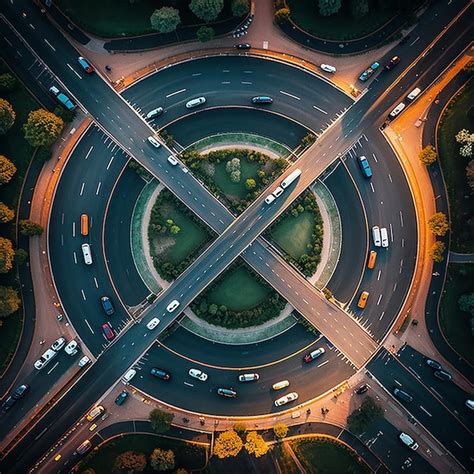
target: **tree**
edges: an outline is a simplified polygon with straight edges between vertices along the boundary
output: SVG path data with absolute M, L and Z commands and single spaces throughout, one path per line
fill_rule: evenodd
M 274 16 L 276 23 L 281 24 L 282 24 L 288 21 L 290 17 L 290 9 L 285 7 L 281 8 L 276 11 Z
M 463 311 L 471 314 L 471 316 L 474 316 L 474 293 L 470 293 L 466 294 L 462 294 L 458 300 L 458 305 L 461 311 Z
M 11 105 L 7 100 L 0 98 L 0 135 L 4 135 L 14 124 L 16 118 L 16 114 Z
M 222 432 L 216 440 L 214 446 L 214 454 L 220 459 L 237 456 L 243 447 L 243 443 L 241 439 L 238 435 L 234 430 L 227 430 L 229 431 Z
M 118 455 L 115 461 L 115 468 L 121 470 L 126 470 L 131 473 L 134 472 L 142 472 L 146 467 L 147 462 L 145 454 L 132 451 L 127 451 Z
M 208 306 L 208 314 L 212 315 L 216 315 L 218 311 L 218 306 L 215 304 L 213 303 Z
M 437 154 L 436 150 L 433 145 L 428 145 L 422 150 L 421 150 L 418 156 L 419 160 L 424 164 L 428 166 L 429 165 L 435 162 L 437 158 Z
M 326 299 L 329 300 L 333 297 L 331 290 L 327 289 L 329 288 L 324 288 L 322 291 Z
M 16 86 L 16 80 L 14 76 L 12 74 L 8 73 L 2 73 L 4 74 L 0 74 L 0 91 L 12 91 Z
M 288 427 L 287 425 L 283 423 L 279 423 L 274 426 L 273 429 L 275 436 L 279 439 L 285 438 L 288 432 Z
M 27 121 L 23 126 L 23 130 L 25 135 L 25 139 L 34 147 L 41 146 L 49 146 L 59 137 L 62 131 L 64 124 L 63 120 L 52 113 L 44 109 L 39 109 L 29 113 Z
M 466 175 L 468 184 L 471 190 L 474 191 L 474 159 L 472 160 L 470 160 L 467 167 L 466 168 Z
M 6 223 L 11 221 L 14 217 L 14 211 L 2 202 L 0 202 L 0 223 Z
M 18 266 L 20 266 L 25 262 L 28 257 L 28 253 L 24 249 L 20 248 L 15 251 L 15 262 L 16 262 Z
M 239 422 L 233 425 L 233 430 L 242 438 L 244 437 L 247 431 L 247 426 L 246 424 L 242 422 Z
M 16 168 L 15 166 L 9 159 L 2 155 L 0 155 L 0 185 L 3 184 L 7 184 L 11 179 L 15 173 L 16 172 Z
M 241 176 L 241 172 L 238 170 L 234 171 L 233 170 L 230 174 L 230 179 L 233 183 L 237 183 L 240 182 Z
M 241 167 L 240 159 L 238 158 L 234 158 L 226 162 L 226 170 L 229 174 L 230 173 L 233 171 L 240 171 Z
M 434 235 L 439 236 L 444 236 L 448 232 L 449 228 L 449 223 L 446 215 L 442 212 L 436 212 L 428 221 L 428 226 L 430 230 Z
M 6 273 L 10 271 L 13 267 L 13 260 L 15 255 L 12 243 L 8 238 L 0 237 L 0 273 Z
M 34 222 L 30 220 L 24 219 L 26 220 L 20 220 L 19 225 L 20 233 L 23 235 L 28 236 L 32 236 L 41 235 L 43 232 L 43 228 L 41 225 Z
M 21 302 L 20 298 L 17 291 L 13 288 L 9 287 L 0 286 L 0 317 L 5 317 L 13 313 L 19 309 Z
M 364 17 L 369 11 L 369 5 L 368 0 L 351 0 L 350 6 L 351 14 L 353 18 L 358 19 Z
M 176 225 L 172 225 L 171 227 L 170 225 L 170 233 L 174 235 L 178 234 L 181 230 L 181 228 L 180 227 Z
M 360 407 L 352 412 L 347 419 L 347 423 L 349 430 L 356 434 L 360 434 L 374 421 L 382 417 L 383 417 L 384 411 L 382 407 L 376 403 L 373 397 L 367 396 L 363 401 Z
M 213 39 L 215 35 L 214 29 L 212 27 L 206 26 L 201 26 L 197 31 L 196 35 L 198 40 L 201 42 L 205 42 L 209 41 Z
M 474 133 L 470 133 L 468 129 L 462 129 L 456 134 L 455 138 L 457 142 L 461 144 L 459 152 L 461 156 L 466 157 L 472 157 L 473 153 Z
M 180 15 L 179 14 L 179 10 L 172 7 L 163 7 L 154 11 L 150 18 L 152 28 L 156 30 L 161 33 L 168 33 L 176 30 L 177 26 L 181 23 Z
M 254 179 L 250 178 L 248 178 L 245 184 L 247 189 L 250 190 L 254 189 L 256 186 L 256 181 Z
M 224 0 L 191 0 L 191 3 L 189 5 L 190 10 L 199 18 L 207 22 L 215 20 L 218 16 L 222 10 L 224 5 Z
M 250 9 L 249 0 L 232 0 L 231 5 L 232 12 L 233 16 L 238 17 L 240 17 L 248 13 Z
M 443 261 L 444 259 L 445 244 L 441 241 L 436 241 L 432 246 L 429 251 L 428 253 L 434 262 L 439 263 Z
M 167 450 L 158 448 L 155 448 L 150 456 L 150 466 L 155 470 L 160 471 L 164 471 L 174 469 L 175 465 L 175 457 L 174 453 L 171 449 Z
M 160 132 L 160 134 L 163 140 L 168 147 L 172 147 L 174 143 L 174 137 L 170 132 L 165 129 Z
M 316 139 L 316 137 L 315 135 L 311 133 L 307 133 L 303 138 L 301 142 L 301 145 L 306 148 L 307 147 L 315 143 Z
M 254 431 L 248 433 L 246 438 L 245 447 L 246 451 L 250 454 L 254 454 L 256 458 L 258 458 L 264 455 L 268 452 L 269 448 L 268 444 L 264 440 L 261 435 Z
M 152 427 L 156 433 L 162 433 L 166 432 L 170 428 L 174 415 L 171 413 L 166 412 L 159 409 L 155 409 L 150 412 L 149 418 Z
M 341 6 L 341 0 L 319 0 L 319 13 L 323 16 L 328 16 L 332 15 L 336 13 L 340 10 Z
M 77 110 L 69 110 L 61 106 L 57 106 L 54 110 L 54 112 L 53 112 L 56 116 L 61 118 L 65 123 L 69 123 L 73 121 L 76 115 Z

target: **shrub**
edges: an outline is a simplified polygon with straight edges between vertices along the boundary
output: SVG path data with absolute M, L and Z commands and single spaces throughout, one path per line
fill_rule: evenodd
M 0 74 L 0 91 L 12 91 L 16 86 L 16 80 L 14 76 L 12 74 L 8 73 L 2 73 L 4 74 Z
M 352 412 L 347 419 L 348 429 L 354 433 L 357 434 L 364 432 L 369 425 L 376 420 L 383 417 L 384 411 L 382 407 L 376 403 L 373 397 L 367 396 L 363 401 L 360 407 Z
M 429 251 L 428 253 L 434 262 L 439 263 L 443 261 L 444 259 L 445 244 L 441 241 L 436 241 L 432 246 Z
M 155 448 L 150 456 L 150 465 L 154 470 L 161 471 L 172 470 L 175 466 L 175 455 L 171 449 L 167 450 L 158 448 Z
M 54 114 L 44 109 L 39 109 L 29 113 L 27 121 L 23 126 L 23 130 L 25 135 L 25 139 L 34 147 L 51 145 L 61 134 L 64 124 L 63 120 Z
M 0 286 L 0 317 L 5 317 L 13 313 L 18 310 L 21 304 L 21 301 L 17 291 L 13 288 L 9 287 Z
M 435 149 L 433 145 L 428 145 L 422 150 L 421 150 L 418 156 L 421 162 L 426 165 L 428 166 L 436 161 L 437 157 L 436 149 Z
M 169 430 L 173 419 L 174 415 L 171 413 L 166 412 L 159 409 L 154 409 L 149 413 L 149 418 L 151 425 L 153 429 L 156 433 L 163 433 Z
M 38 161 L 45 162 L 49 160 L 52 156 L 52 152 L 50 148 L 45 146 L 40 146 L 42 147 L 38 147 L 36 152 L 35 157 Z
M 287 425 L 283 423 L 279 423 L 274 426 L 273 429 L 275 436 L 279 439 L 285 438 L 288 432 L 288 427 Z
M 30 220 L 20 220 L 19 225 L 20 233 L 23 235 L 28 236 L 32 236 L 41 235 L 43 232 L 43 228 L 41 225 L 34 222 Z
M 16 262 L 18 266 L 20 266 L 26 261 L 28 257 L 28 253 L 24 249 L 20 248 L 15 251 L 15 262 Z
M 73 121 L 76 116 L 77 112 L 74 108 L 74 110 L 69 110 L 63 107 L 58 105 L 54 110 L 54 112 L 53 112 L 56 116 L 61 118 L 65 123 L 69 123 Z
M 238 17 L 240 17 L 248 13 L 250 9 L 249 0 L 232 0 L 231 5 L 232 12 L 233 16 Z
M 8 130 L 12 127 L 14 123 L 16 118 L 16 114 L 11 105 L 7 100 L 0 98 L 0 135 L 6 134 Z
M 115 468 L 121 470 L 125 470 L 131 473 L 136 472 L 142 472 L 146 467 L 147 462 L 146 457 L 143 453 L 139 453 L 132 451 L 127 451 L 118 455 L 115 461 Z
M 0 155 L 0 185 L 3 184 L 7 184 L 12 178 L 16 171 L 17 170 L 15 166 L 9 159 L 2 155 Z
M 215 35 L 215 32 L 213 28 L 208 26 L 202 26 L 197 30 L 196 35 L 198 40 L 203 43 L 209 41 L 213 39 Z
M 285 7 L 280 9 L 276 11 L 274 16 L 275 20 L 278 24 L 282 24 L 287 22 L 289 20 L 290 16 L 290 9 Z

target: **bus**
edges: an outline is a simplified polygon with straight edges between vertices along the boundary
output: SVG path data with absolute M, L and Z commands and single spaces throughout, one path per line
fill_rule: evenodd
M 284 189 L 288 188 L 292 182 L 296 180 L 301 174 L 302 173 L 300 169 L 296 169 L 281 182 L 280 186 Z

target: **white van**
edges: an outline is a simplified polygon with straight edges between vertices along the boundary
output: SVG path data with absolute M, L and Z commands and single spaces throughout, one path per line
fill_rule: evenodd
M 206 102 L 206 98 L 204 97 L 198 97 L 187 102 L 186 104 L 186 108 L 190 109 L 200 105 Z
M 92 263 L 92 259 L 90 245 L 87 243 L 85 243 L 81 246 L 85 264 L 87 265 L 91 265 Z
M 376 247 L 380 247 L 381 245 L 381 239 L 380 228 L 377 226 L 373 226 L 372 229 L 372 235 L 374 244 Z
M 405 107 L 405 104 L 402 102 L 399 104 L 390 112 L 389 117 L 390 118 L 395 118 L 398 114 L 402 112 Z
M 127 371 L 122 378 L 122 382 L 125 384 L 128 384 L 136 374 L 136 370 L 135 369 L 131 369 Z
M 34 363 L 34 367 L 39 370 L 40 370 L 48 364 L 48 363 L 59 353 L 54 350 L 50 348 L 42 354 L 42 356 Z
M 413 438 L 407 434 L 403 432 L 402 431 L 399 435 L 399 438 L 406 446 L 415 451 L 418 449 L 419 445 L 415 442 Z
M 383 248 L 387 248 L 389 245 L 388 237 L 388 233 L 386 228 L 381 228 L 380 231 L 381 241 L 381 245 Z
M 415 88 L 408 94 L 407 99 L 407 100 L 412 101 L 414 101 L 418 96 L 421 92 L 421 89 L 419 88 Z

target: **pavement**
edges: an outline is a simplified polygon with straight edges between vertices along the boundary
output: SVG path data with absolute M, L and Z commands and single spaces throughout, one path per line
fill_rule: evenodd
M 464 254 L 451 251 L 450 250 L 448 258 L 450 264 L 451 263 L 474 263 L 474 254 L 470 253 L 471 254 Z

